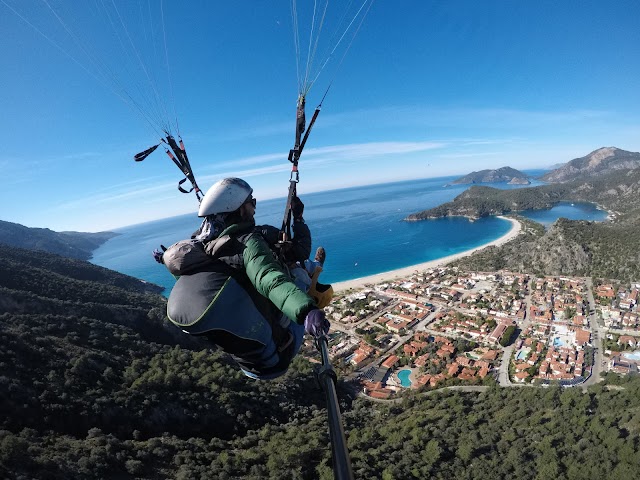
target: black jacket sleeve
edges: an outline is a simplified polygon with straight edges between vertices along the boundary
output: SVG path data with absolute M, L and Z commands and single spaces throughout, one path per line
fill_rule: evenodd
M 298 220 L 293 221 L 292 235 L 293 234 L 291 249 L 287 250 L 286 255 L 286 261 L 290 263 L 299 262 L 303 262 L 310 257 L 311 252 L 312 240 L 310 230 L 304 221 Z M 273 250 L 279 239 L 279 229 L 269 225 L 262 225 L 256 227 L 255 231 L 261 235 L 267 243 Z
M 293 223 L 293 234 L 291 254 L 291 260 L 302 262 L 310 257 L 311 252 L 312 240 L 310 230 L 304 221 L 295 220 Z
M 273 226 L 269 225 L 260 225 L 255 228 L 255 231 L 261 235 L 265 240 L 269 246 L 272 250 L 277 243 L 279 239 L 279 229 Z

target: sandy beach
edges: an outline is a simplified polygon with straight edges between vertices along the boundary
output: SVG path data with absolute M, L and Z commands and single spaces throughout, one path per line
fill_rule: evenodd
M 489 246 L 499 246 L 515 238 L 520 233 L 522 226 L 517 220 L 501 216 L 497 216 L 499 218 L 510 221 L 512 225 L 511 229 L 503 236 L 493 241 L 469 250 L 445 257 L 427 262 L 377 274 L 337 283 L 332 284 L 335 292 L 361 288 L 368 284 L 375 284 L 393 280 L 399 278 L 406 277 L 417 271 L 423 271 L 428 269 L 445 265 L 455 260 L 472 254 L 480 250 Z

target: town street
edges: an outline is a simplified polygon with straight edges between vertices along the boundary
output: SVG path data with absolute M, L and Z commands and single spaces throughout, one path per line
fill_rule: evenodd
M 602 381 L 601 374 L 604 361 L 604 355 L 602 345 L 602 341 L 606 332 L 604 325 L 600 325 L 595 311 L 596 306 L 593 294 L 593 283 L 591 277 L 586 277 L 587 292 L 587 296 L 589 304 L 589 311 L 588 320 L 592 335 L 592 344 L 594 347 L 594 352 L 592 370 L 591 375 L 581 386 L 585 389 L 598 382 Z

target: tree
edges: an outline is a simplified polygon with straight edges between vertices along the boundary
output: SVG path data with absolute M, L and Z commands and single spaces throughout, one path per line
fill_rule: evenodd
M 516 326 L 512 325 L 508 326 L 510 327 L 507 327 L 501 338 L 499 342 L 501 346 L 505 347 L 509 345 L 513 336 L 516 331 Z

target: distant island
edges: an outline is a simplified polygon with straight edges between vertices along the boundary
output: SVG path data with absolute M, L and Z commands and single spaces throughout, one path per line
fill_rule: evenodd
M 455 180 L 447 185 L 460 185 L 484 183 L 505 183 L 519 185 L 528 185 L 531 183 L 527 175 L 517 170 L 507 166 L 492 170 L 487 169 L 471 173 Z

